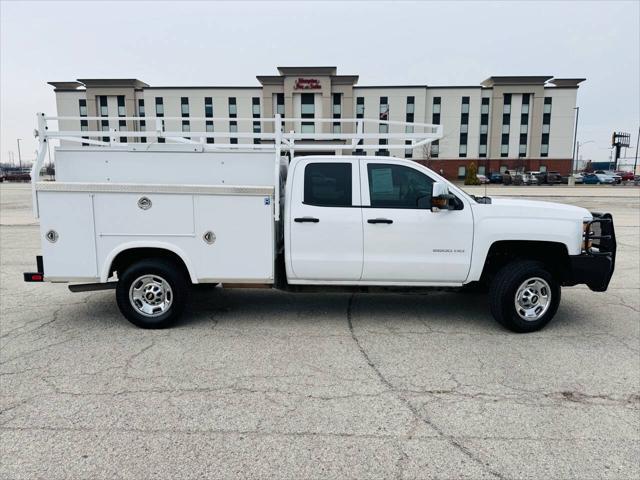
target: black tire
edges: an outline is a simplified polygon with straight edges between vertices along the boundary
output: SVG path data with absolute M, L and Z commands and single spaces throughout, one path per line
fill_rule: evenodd
M 138 261 L 132 264 L 121 273 L 116 288 L 116 301 L 121 312 L 132 324 L 145 329 L 157 329 L 169 327 L 179 319 L 186 305 L 189 291 L 188 284 L 188 278 L 182 267 L 167 259 L 155 259 L 151 258 Z M 166 307 L 164 301 L 160 302 L 161 306 L 157 307 L 157 312 L 146 315 L 133 305 L 133 300 L 130 300 L 130 294 L 134 281 L 138 285 L 144 285 L 139 282 L 141 277 L 150 277 L 150 287 L 154 288 L 160 279 L 167 283 L 170 289 L 159 288 L 164 294 L 159 298 L 170 299 Z M 167 309 L 162 313 L 161 308 Z
M 495 319 L 506 328 L 516 333 L 528 333 L 542 329 L 554 316 L 557 311 L 560 302 L 561 292 L 560 284 L 541 262 L 527 260 L 518 260 L 508 264 L 499 271 L 492 281 L 489 294 L 490 309 Z M 546 310 L 539 318 L 526 320 L 521 317 L 516 306 L 516 294 L 525 281 L 535 278 L 542 279 L 549 287 L 550 296 Z

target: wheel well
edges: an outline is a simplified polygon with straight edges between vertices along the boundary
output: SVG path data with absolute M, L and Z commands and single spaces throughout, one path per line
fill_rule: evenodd
M 109 278 L 115 273 L 123 271 L 133 263 L 142 259 L 149 259 L 149 258 L 169 260 L 181 269 L 186 278 L 190 281 L 190 276 L 187 268 L 181 257 L 172 251 L 161 248 L 146 247 L 144 248 L 131 248 L 118 253 L 111 263 L 109 271 Z
M 483 282 L 489 281 L 504 265 L 518 259 L 534 260 L 542 262 L 551 274 L 558 279 L 562 280 L 569 268 L 569 258 L 568 251 L 565 245 L 557 242 L 537 241 L 499 241 L 492 244 L 486 257 L 481 278 Z

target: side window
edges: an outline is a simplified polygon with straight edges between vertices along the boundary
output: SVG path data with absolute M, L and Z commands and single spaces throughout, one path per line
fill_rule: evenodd
M 430 209 L 433 186 L 433 180 L 427 176 L 416 170 L 405 166 L 388 164 L 367 164 L 371 206 L 379 208 L 393 208 Z
M 304 203 L 310 205 L 332 207 L 345 207 L 352 206 L 352 163 L 310 163 L 305 167 L 304 186 Z

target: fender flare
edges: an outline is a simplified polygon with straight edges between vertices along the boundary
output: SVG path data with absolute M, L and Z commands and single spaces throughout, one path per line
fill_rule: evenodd
M 111 266 L 117 255 L 127 250 L 139 248 L 151 248 L 169 251 L 178 256 L 184 264 L 187 270 L 192 283 L 199 283 L 192 264 L 183 250 L 173 244 L 160 241 L 133 241 L 121 244 L 112 250 L 106 257 L 102 265 L 102 268 L 100 272 L 100 282 L 102 283 L 107 282 Z

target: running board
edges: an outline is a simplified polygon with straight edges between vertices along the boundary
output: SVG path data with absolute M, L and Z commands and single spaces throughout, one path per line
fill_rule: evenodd
M 81 284 L 69 285 L 68 288 L 70 291 L 75 293 L 80 292 L 94 291 L 115 289 L 118 282 L 107 282 L 105 283 L 97 283 Z

